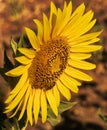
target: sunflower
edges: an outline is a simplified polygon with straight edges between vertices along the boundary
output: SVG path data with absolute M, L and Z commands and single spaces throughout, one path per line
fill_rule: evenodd
M 58 108 L 61 100 L 60 93 L 69 101 L 71 98 L 71 91 L 78 94 L 78 86 L 80 86 L 82 81 L 91 81 L 93 78 L 81 71 L 83 70 L 90 70 L 95 68 L 95 65 L 86 61 L 85 60 L 91 57 L 91 53 L 100 49 L 101 49 L 101 45 L 92 44 L 101 40 L 97 37 L 100 35 L 101 31 L 95 32 L 87 32 L 96 24 L 96 19 L 93 19 L 93 11 L 89 11 L 85 13 L 85 5 L 81 4 L 73 13 L 72 11 L 72 4 L 71 0 L 68 4 L 65 1 L 63 9 L 57 8 L 56 7 L 53 2 L 51 2 L 50 9 L 50 14 L 49 18 L 43 13 L 43 24 L 38 19 L 34 19 L 34 23 L 36 23 L 37 27 L 37 33 L 30 29 L 26 27 L 25 28 L 26 33 L 29 40 L 31 44 L 32 48 L 19 48 L 18 51 L 23 55 L 15 58 L 21 65 L 11 70 L 6 73 L 7 76 L 16 77 L 21 76 L 15 88 L 11 91 L 9 96 L 6 101 L 7 105 L 5 112 L 6 113 L 13 111 L 12 115 L 9 117 L 12 117 L 16 115 L 18 111 L 20 111 L 18 120 L 20 120 L 26 112 L 27 117 L 27 121 L 32 125 L 33 123 L 37 123 L 39 115 L 41 115 L 41 119 L 43 123 L 47 120 L 47 110 L 49 109 L 48 105 L 49 105 L 54 114 L 58 117 Z

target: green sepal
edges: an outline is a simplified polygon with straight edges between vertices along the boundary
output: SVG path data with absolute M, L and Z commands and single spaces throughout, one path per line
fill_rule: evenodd
M 17 53 L 18 48 L 21 48 L 22 47 L 24 42 L 24 38 L 23 35 L 21 35 L 18 43 L 12 38 L 11 39 L 10 43 L 13 51 L 16 57 Z
M 15 42 L 13 38 L 12 37 L 10 43 L 13 51 L 16 56 L 16 54 L 18 46 L 16 42 Z
M 21 35 L 18 43 L 17 48 L 21 48 L 23 45 L 24 41 L 24 37 L 25 36 Z

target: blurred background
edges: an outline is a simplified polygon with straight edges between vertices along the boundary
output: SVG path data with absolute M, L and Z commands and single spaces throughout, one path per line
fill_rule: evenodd
M 93 77 L 93 81 L 89 83 L 85 82 L 83 82 L 83 83 L 78 94 L 74 95 L 73 93 L 71 101 L 77 101 L 78 103 L 72 109 L 62 113 L 62 116 L 61 123 L 53 127 L 51 126 L 47 123 L 44 125 L 39 126 L 36 128 L 28 126 L 27 130 L 61 130 L 107 130 L 107 120 L 102 120 L 98 113 L 99 108 L 100 108 L 102 112 L 106 117 L 107 113 L 107 0 L 72 0 L 73 4 L 73 10 L 79 5 L 84 2 L 86 6 L 86 11 L 91 9 L 94 11 L 95 15 L 94 15 L 97 20 L 97 22 L 93 30 L 99 30 L 103 29 L 104 30 L 100 37 L 101 37 L 101 40 L 99 44 L 102 44 L 103 48 L 102 50 L 95 53 L 93 53 L 93 58 L 89 59 L 97 65 L 96 69 L 89 72 L 88 73 Z M 11 36 L 17 43 L 19 40 L 21 35 L 25 33 L 24 28 L 26 26 L 31 28 L 32 29 L 36 29 L 36 27 L 34 23 L 33 24 L 33 19 L 36 18 L 40 20 L 42 20 L 42 15 L 44 11 L 49 16 L 49 12 L 50 0 L 0 0 L 0 68 L 3 68 L 5 63 L 4 62 L 5 55 L 7 55 L 7 57 L 10 63 L 14 65 L 14 60 L 12 56 L 12 51 L 10 45 Z M 3 103 L 7 96 L 10 90 L 10 88 L 8 84 L 1 75 L 0 78 L 0 126 L 6 127 L 5 125 L 8 121 L 8 115 L 6 115 L 2 113 L 4 109 L 4 103 Z M 62 8 L 63 6 L 64 0 L 52 0 L 57 6 Z M 5 130 L 11 130 L 11 129 L 7 127 L 8 128 L 2 129 Z M 68 2 L 71 0 L 65 0 Z

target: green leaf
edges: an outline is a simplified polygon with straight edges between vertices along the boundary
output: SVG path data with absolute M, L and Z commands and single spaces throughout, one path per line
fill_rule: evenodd
M 12 125 L 9 120 L 5 120 L 3 125 L 2 130 L 6 130 L 8 128 L 10 130 L 11 130 L 12 126 Z
M 59 113 L 61 113 L 70 109 L 77 103 L 75 102 L 61 102 L 59 106 Z
M 8 120 L 5 122 L 4 126 L 10 130 L 21 130 L 19 126 L 18 120 L 15 118 L 11 118 L 13 119 Z M 2 130 L 5 130 L 3 127 Z M 7 129 L 6 128 L 6 130 L 7 130 Z
M 47 120 L 52 126 L 54 126 L 58 124 L 58 122 L 59 124 L 61 120 L 61 116 L 59 114 L 56 118 L 48 117 Z
M 11 38 L 11 43 L 10 41 L 11 45 L 11 46 L 15 55 L 16 55 L 17 49 L 17 43 L 13 40 L 15 39 Z
M 57 118 L 51 109 L 49 105 L 48 107 L 48 111 L 47 115 L 48 115 L 47 121 L 51 123 L 52 126 L 54 126 L 58 124 L 59 122 L 60 124 L 61 118 L 60 114 L 63 112 L 72 108 L 76 103 L 77 102 L 61 102 L 58 109 L 59 113 L 59 116 L 58 114 Z
M 56 118 L 56 115 L 55 115 L 49 105 L 48 108 L 48 113 L 47 111 L 48 117 L 52 118 Z
M 48 106 L 48 110 L 47 114 L 48 116 L 47 121 L 53 126 L 58 125 L 56 124 L 60 123 L 61 119 L 61 116 L 59 114 L 56 118 L 56 116 L 53 112 L 49 105 Z
M 103 115 L 101 109 L 99 107 L 97 114 L 98 112 L 99 117 L 106 123 L 107 123 L 107 115 Z

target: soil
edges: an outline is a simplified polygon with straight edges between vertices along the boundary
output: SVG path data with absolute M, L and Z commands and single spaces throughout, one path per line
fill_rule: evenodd
M 90 60 L 93 60 L 91 61 L 97 64 L 97 68 L 95 70 L 87 72 L 93 77 L 93 81 L 89 83 L 85 82 L 83 82 L 83 83 L 78 94 L 72 94 L 72 100 L 70 101 L 74 101 L 79 102 L 72 109 L 67 111 L 62 114 L 62 121 L 57 126 L 53 127 L 51 126 L 47 123 L 39 128 L 34 128 L 29 126 L 28 125 L 27 130 L 39 130 L 43 129 L 52 130 L 107 130 L 107 125 L 98 115 L 98 109 L 101 108 L 103 114 L 107 116 L 107 0 L 73 0 L 73 9 L 77 7 L 80 3 L 84 2 L 86 6 L 86 10 L 92 9 L 94 11 L 95 17 L 97 20 L 96 27 L 99 28 L 103 28 L 104 31 L 101 35 L 101 40 L 103 44 L 103 50 L 96 54 L 92 54 L 96 57 Z M 24 28 L 25 26 L 29 27 L 33 29 L 35 28 L 35 24 L 33 23 L 32 19 L 37 18 L 42 21 L 42 15 L 44 11 L 48 16 L 49 14 L 49 6 L 50 0 L 17 0 L 0 0 L 0 67 L 4 67 L 4 52 L 6 52 L 7 56 L 14 65 L 14 61 L 12 57 L 12 52 L 10 46 L 10 40 L 12 36 L 17 42 L 18 40 L 20 35 L 25 33 L 24 32 Z M 9 88 L 7 84 L 1 76 L 0 78 L 0 106 L 6 98 L 8 91 L 9 93 Z M 64 0 L 53 0 L 54 2 L 57 6 L 62 7 Z M 2 106 L 0 110 L 3 110 Z

